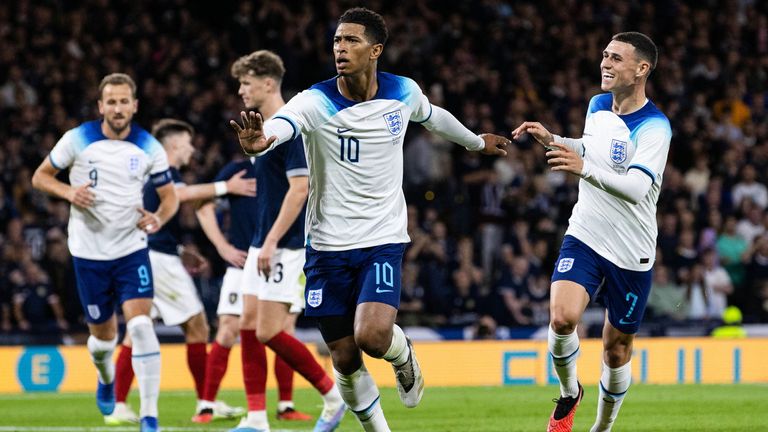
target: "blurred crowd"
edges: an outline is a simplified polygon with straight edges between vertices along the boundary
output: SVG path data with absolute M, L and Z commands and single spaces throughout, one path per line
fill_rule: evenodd
M 637 30 L 652 36 L 661 54 L 648 85 L 648 95 L 671 120 L 673 136 L 658 209 L 659 234 L 654 286 L 645 319 L 652 328 L 715 322 L 728 304 L 742 308 L 745 322 L 768 322 L 768 192 L 765 185 L 768 161 L 768 3 L 748 0 L 659 1 L 577 0 L 502 1 L 494 0 L 365 2 L 292 0 L 194 2 L 190 0 L 89 0 L 80 2 L 20 0 L 0 3 L 0 325 L 0 332 L 46 333 L 82 329 L 83 322 L 66 245 L 68 204 L 31 189 L 30 175 L 65 131 L 97 116 L 98 81 L 109 72 L 126 72 L 140 85 L 138 123 L 146 128 L 162 117 L 178 117 L 195 125 L 197 154 L 183 177 L 188 184 L 211 180 L 223 163 L 243 155 L 227 123 L 243 108 L 228 68 L 236 58 L 257 49 L 271 49 L 283 58 L 287 71 L 282 87 L 286 97 L 335 74 L 330 47 L 338 16 L 348 7 L 363 4 L 385 15 L 391 36 L 379 64 L 381 70 L 414 77 L 433 103 L 447 108 L 473 131 L 506 134 L 525 120 L 538 120 L 557 134 L 580 138 L 588 100 L 599 91 L 599 64 L 603 49 L 615 32 Z M 404 186 L 409 206 L 409 233 L 412 239 L 404 261 L 401 319 L 404 325 L 467 327 L 475 338 L 494 337 L 500 327 L 539 326 L 547 323 L 549 279 L 577 192 L 578 178 L 548 172 L 543 150 L 531 141 L 518 141 L 503 160 L 468 152 L 411 124 L 406 140 Z M 184 243 L 201 249 L 215 265 L 197 279 L 212 311 L 224 266 L 202 233 L 190 206 L 180 209 Z

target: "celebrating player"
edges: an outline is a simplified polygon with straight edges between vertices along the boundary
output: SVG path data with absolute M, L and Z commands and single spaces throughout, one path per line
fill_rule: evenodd
M 205 313 L 193 281 L 182 262 L 183 257 L 193 269 L 208 264 L 197 252 L 190 248 L 182 248 L 180 244 L 180 222 L 176 214 L 162 228 L 149 236 L 149 255 L 153 271 L 155 285 L 154 308 L 165 324 L 170 326 L 181 325 L 185 336 L 187 352 L 187 363 L 194 380 L 197 397 L 197 413 L 201 410 L 206 371 L 207 344 L 209 329 Z M 195 150 L 192 145 L 193 127 L 185 122 L 173 119 L 162 119 L 153 126 L 152 135 L 161 142 L 168 156 L 171 176 L 180 202 L 205 200 L 228 193 L 249 197 L 255 196 L 256 187 L 255 180 L 243 178 L 244 173 L 240 173 L 225 181 L 185 186 L 178 169 L 188 164 Z M 117 404 L 113 413 L 105 418 L 106 424 L 119 424 L 133 421 L 133 414 L 125 403 L 133 377 L 133 371 L 128 360 L 131 355 L 132 341 L 129 334 L 124 340 L 117 362 L 115 383 Z M 244 414 L 243 409 L 231 407 L 222 401 L 217 401 L 211 408 L 216 416 L 223 418 L 233 418 Z M 158 207 L 158 195 L 148 183 L 144 190 L 144 207 L 150 211 Z
M 409 120 L 417 121 L 432 131 L 471 150 L 501 156 L 509 140 L 495 135 L 475 135 L 444 109 L 431 105 L 414 80 L 377 71 L 377 64 L 387 38 L 387 28 L 381 15 L 364 8 L 352 8 L 341 15 L 334 38 L 333 49 L 338 76 L 315 85 L 295 97 L 264 123 L 256 112 L 241 113 L 242 125 L 231 122 L 246 153 L 252 155 L 276 150 L 303 134 L 309 166 L 309 198 L 307 208 L 306 315 L 317 317 L 322 335 L 331 352 L 338 387 L 346 403 L 367 431 L 389 431 L 379 400 L 379 391 L 363 364 L 361 352 L 392 362 L 401 399 L 407 407 L 415 407 L 422 398 L 424 383 L 412 345 L 400 328 L 394 324 L 400 297 L 401 263 L 405 245 L 408 241 L 406 207 L 402 189 L 403 162 L 402 155 L 403 139 Z
M 583 396 L 583 388 L 577 381 L 576 365 L 579 349 L 579 340 L 575 328 L 591 298 L 604 305 L 607 311 L 603 332 L 604 353 L 596 422 L 590 431 L 610 431 L 631 381 L 631 358 L 633 338 L 639 327 L 651 287 L 651 276 L 656 250 L 656 207 L 671 137 L 670 122 L 645 95 L 645 84 L 657 61 L 657 48 L 650 38 L 639 32 L 617 33 L 603 52 L 601 89 L 610 93 L 593 96 L 589 105 L 582 139 L 571 139 L 553 135 L 539 123 L 525 122 L 513 132 L 513 139 L 528 133 L 546 147 L 552 171 L 564 171 L 581 177 L 578 197 L 552 278 L 548 345 L 561 386 L 561 395 L 549 421 L 548 432 L 571 432 L 575 411 Z
M 131 122 L 138 107 L 135 82 L 127 75 L 113 72 L 100 82 L 98 107 L 103 119 L 87 122 L 65 133 L 36 171 L 32 180 L 34 187 L 70 202 L 69 247 L 73 259 L 78 291 L 90 331 L 87 346 L 98 372 L 97 404 L 103 416 L 111 414 L 115 408 L 113 352 L 117 343 L 117 321 L 114 313 L 116 304 L 121 304 L 126 321 L 127 333 L 134 342 L 132 364 L 137 376 L 141 401 L 140 414 L 141 432 L 158 431 L 158 412 L 157 403 L 160 379 L 160 360 L 159 343 L 149 314 L 152 306 L 153 281 L 146 236 L 157 232 L 177 211 L 178 203 L 166 154 L 161 144 L 147 132 Z M 146 175 L 159 197 L 159 206 L 154 213 L 142 207 L 142 192 Z M 56 179 L 56 174 L 64 168 L 70 168 L 68 185 Z

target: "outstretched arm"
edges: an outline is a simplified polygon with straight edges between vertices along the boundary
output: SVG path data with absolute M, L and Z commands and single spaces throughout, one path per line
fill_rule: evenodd
M 469 150 L 474 151 L 480 151 L 485 154 L 492 155 L 506 155 L 505 147 L 511 143 L 509 139 L 497 135 L 489 134 L 476 135 L 468 129 L 460 122 L 448 111 L 440 107 L 432 105 L 431 107 L 432 111 L 428 118 L 422 123 L 426 129 L 445 139 L 463 146 Z
M 592 185 L 634 205 L 639 203 L 649 192 L 652 184 L 648 175 L 637 169 L 630 169 L 625 176 L 600 169 L 585 161 L 575 152 L 566 145 L 558 143 L 552 143 L 552 150 L 547 151 L 548 163 L 553 171 L 564 171 L 581 177 Z
M 516 140 L 518 139 L 526 133 L 528 133 L 540 144 L 549 150 L 555 149 L 552 143 L 560 143 L 567 146 L 576 153 L 583 154 L 583 143 L 582 139 L 567 138 L 551 133 L 539 122 L 524 122 L 512 132 L 512 138 Z
M 226 181 L 220 181 L 213 183 L 208 183 L 192 185 L 177 186 L 176 191 L 180 202 L 205 200 L 224 195 L 229 194 L 254 197 L 256 194 L 256 180 L 252 178 L 248 179 L 242 178 L 246 173 L 245 168 Z

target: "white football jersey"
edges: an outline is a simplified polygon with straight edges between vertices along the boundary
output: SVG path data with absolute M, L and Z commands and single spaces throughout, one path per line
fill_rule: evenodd
M 66 132 L 52 150 L 49 157 L 53 166 L 60 170 L 70 168 L 69 175 L 70 184 L 76 187 L 91 181 L 91 190 L 95 196 L 95 204 L 89 208 L 71 207 L 68 229 L 69 233 L 68 245 L 71 253 L 74 257 L 96 260 L 113 260 L 147 247 L 147 234 L 136 227 L 141 215 L 136 209 L 143 207 L 142 190 L 148 176 L 152 176 L 153 183 L 158 187 L 171 181 L 167 156 L 162 146 L 151 134 L 133 123 L 128 137 L 123 140 L 112 140 L 104 136 L 101 130 L 101 120 L 88 122 Z
M 379 89 L 374 99 L 363 102 L 357 102 L 347 99 L 339 92 L 336 78 L 319 83 L 293 97 L 273 118 L 287 120 L 294 128 L 294 135 L 302 134 L 309 168 L 309 193 L 307 205 L 306 231 L 308 244 L 315 249 L 323 251 L 347 250 L 384 244 L 408 242 L 406 204 L 402 189 L 403 165 L 403 140 L 409 120 L 425 122 L 431 114 L 431 104 L 412 79 L 380 72 L 377 74 Z
M 638 111 L 625 115 L 617 115 L 611 111 L 612 93 L 596 95 L 591 99 L 586 118 L 581 151 L 582 157 L 597 169 L 624 175 L 631 169 L 637 169 L 648 175 L 652 183 L 650 190 L 638 204 L 634 205 L 611 194 L 581 179 L 579 183 L 578 201 L 574 207 L 566 234 L 576 237 L 605 258 L 622 268 L 637 271 L 646 271 L 652 269 L 655 257 L 657 233 L 656 208 L 671 138 L 671 127 L 667 118 L 650 100 Z

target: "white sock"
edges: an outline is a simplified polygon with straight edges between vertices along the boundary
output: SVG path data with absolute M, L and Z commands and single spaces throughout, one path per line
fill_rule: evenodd
M 404 332 L 396 323 L 393 327 L 393 334 L 391 344 L 387 351 L 382 358 L 390 362 L 395 366 L 400 366 L 406 363 L 409 357 L 410 351 Z
M 264 429 L 269 430 L 269 425 L 266 410 L 260 410 L 256 411 L 248 411 L 246 419 L 246 424 L 250 427 L 257 429 Z
M 282 400 L 278 402 L 278 412 L 282 412 L 290 408 L 293 409 L 294 407 L 294 402 L 292 401 L 282 401 Z
M 603 362 L 602 372 L 599 387 L 599 393 L 597 415 L 595 423 L 589 432 L 606 432 L 610 431 L 616 418 L 627 391 L 631 383 L 631 361 L 617 368 L 611 368 Z
M 131 319 L 126 326 L 133 344 L 132 351 L 132 364 L 138 385 L 141 403 L 140 408 L 140 417 L 158 417 L 158 398 L 160 385 L 161 363 L 160 359 L 159 342 L 154 331 L 152 320 L 146 315 L 140 315 Z
M 109 384 L 113 382 L 115 373 L 115 366 L 112 360 L 112 356 L 117 344 L 117 336 L 112 340 L 101 340 L 92 335 L 87 339 L 87 347 L 91 355 L 92 361 L 97 370 L 99 382 L 103 384 Z
M 578 358 L 579 346 L 579 339 L 575 329 L 571 334 L 565 335 L 560 335 L 555 333 L 551 326 L 548 329 L 548 348 L 553 360 L 555 370 L 560 382 L 561 394 L 564 397 L 578 397 L 577 369 L 576 358 Z
M 334 373 L 336 380 L 336 384 L 345 403 L 358 419 L 363 428 L 367 432 L 390 432 L 390 431 L 380 404 L 380 397 L 378 389 L 367 369 L 362 365 L 360 369 L 350 375 L 344 375 L 334 369 Z
M 342 397 L 337 386 L 333 386 L 329 391 L 322 395 L 325 405 L 329 408 L 334 409 L 344 402 Z M 291 406 L 294 404 L 290 401 Z

